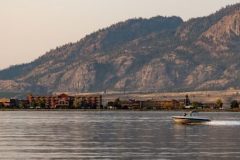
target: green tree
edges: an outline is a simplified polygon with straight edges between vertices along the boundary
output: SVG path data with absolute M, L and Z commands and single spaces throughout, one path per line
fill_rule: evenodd
M 184 102 L 185 106 L 189 106 L 191 103 L 191 102 L 188 95 L 185 95 L 185 99 Z
M 239 104 L 237 100 L 233 100 L 231 103 L 231 107 L 232 109 L 235 108 L 239 108 Z
M 87 109 L 88 108 L 88 104 L 86 100 L 87 99 L 83 99 L 81 102 L 81 106 L 80 104 L 81 108 L 82 109 Z
M 197 109 L 198 108 L 203 108 L 203 107 L 202 103 L 198 102 L 192 102 L 192 106 Z
M 30 104 L 30 108 L 35 109 L 37 105 L 36 101 L 34 99 Z
M 19 107 L 20 109 L 24 109 L 25 107 L 23 102 L 21 100 L 19 103 Z
M 46 102 L 44 98 L 42 98 L 39 100 L 39 104 L 40 108 L 45 108 L 46 106 Z
M 218 108 L 222 108 L 223 107 L 223 103 L 221 99 L 217 99 L 216 102 L 216 107 Z
M 116 99 L 115 100 L 113 104 L 114 104 L 114 105 L 117 109 L 121 109 L 121 102 L 119 98 L 118 98 Z

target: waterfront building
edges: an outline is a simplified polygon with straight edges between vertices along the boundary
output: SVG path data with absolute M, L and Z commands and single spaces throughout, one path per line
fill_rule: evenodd
M 100 109 L 104 108 L 102 106 L 102 95 L 98 94 L 78 94 L 73 96 L 73 105 L 77 105 L 74 102 L 78 102 L 79 107 L 82 109 Z M 76 107 L 78 106 L 74 106 Z
M 71 108 L 80 109 L 100 109 L 102 105 L 102 97 L 101 95 L 91 94 L 85 95 L 87 94 L 81 95 L 73 95 L 69 96 L 69 95 L 63 93 L 63 94 L 48 96 L 36 96 L 30 95 L 26 98 L 29 102 L 30 108 L 37 108 L 56 109 L 67 109 Z
M 1 98 L 0 101 L 1 106 L 6 107 L 7 107 L 11 106 L 11 102 L 10 104 L 11 100 L 8 98 Z
M 3 98 L 1 98 L 0 101 L 0 106 L 8 108 L 11 107 L 17 107 L 19 104 L 19 100 L 17 99 Z

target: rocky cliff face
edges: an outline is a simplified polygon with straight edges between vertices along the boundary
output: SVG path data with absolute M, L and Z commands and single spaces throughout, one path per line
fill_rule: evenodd
M 119 23 L 89 35 L 77 42 L 62 46 L 48 52 L 43 56 L 36 60 L 30 63 L 11 67 L 5 70 L 0 71 L 0 87 L 1 91 L 15 91 L 40 92 L 67 91 L 78 92 L 110 90 L 145 91 L 175 91 L 198 90 L 213 90 L 233 88 L 240 88 L 239 82 L 240 78 L 240 4 L 229 6 L 207 17 L 197 18 L 184 22 L 178 17 L 156 17 L 149 19 L 134 19 Z

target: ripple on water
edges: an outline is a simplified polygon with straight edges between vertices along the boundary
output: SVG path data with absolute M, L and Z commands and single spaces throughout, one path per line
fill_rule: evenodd
M 209 122 L 208 125 L 187 126 L 183 125 L 179 126 L 173 124 L 170 118 L 172 114 L 171 112 L 77 112 L 0 112 L 0 159 L 9 159 L 13 160 L 18 159 L 33 159 L 62 159 L 66 160 L 85 159 L 121 159 L 125 160 L 132 159 L 162 159 L 166 160 L 171 159 L 183 160 L 188 159 L 205 159 L 218 160 L 239 159 L 240 155 L 239 148 L 240 142 L 239 131 L 239 127 L 228 127 L 231 126 L 240 126 L 240 121 L 238 121 L 239 114 L 234 114 L 222 113 L 227 120 Z M 212 113 L 209 115 L 213 119 L 219 119 L 218 114 Z M 223 126 L 221 127 L 210 127 L 212 126 Z

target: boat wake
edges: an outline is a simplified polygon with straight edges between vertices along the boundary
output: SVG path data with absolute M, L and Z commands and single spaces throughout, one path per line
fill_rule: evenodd
M 214 120 L 206 123 L 207 125 L 220 126 L 240 126 L 240 121 L 222 121 Z

